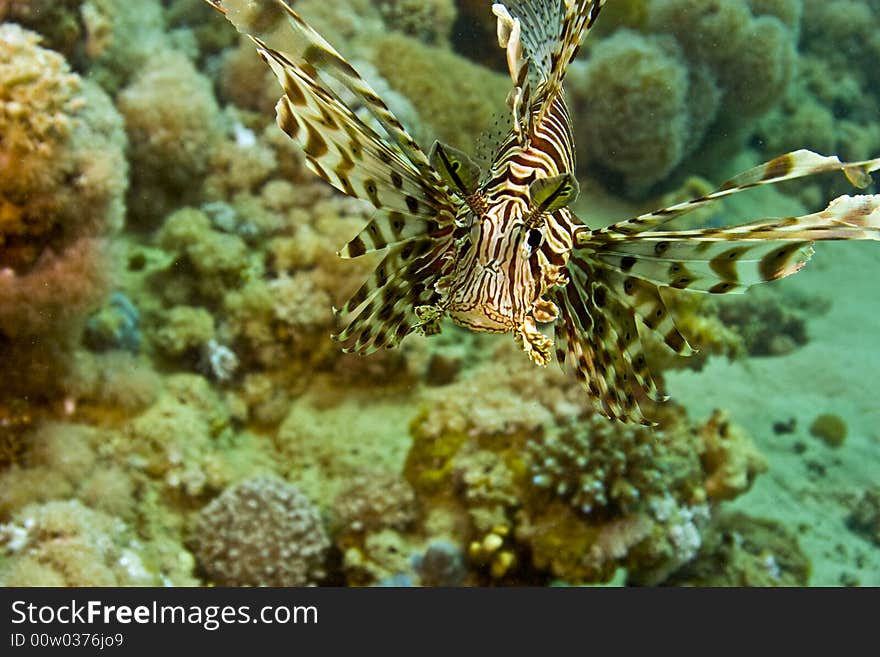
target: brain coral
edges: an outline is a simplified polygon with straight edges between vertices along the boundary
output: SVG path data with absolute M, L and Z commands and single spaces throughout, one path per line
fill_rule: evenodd
M 329 542 L 317 510 L 298 488 L 279 479 L 269 478 L 253 478 L 231 487 L 199 512 L 193 544 L 198 561 L 210 580 L 219 585 L 234 586 L 301 586 L 318 583 L 324 576 L 323 566 Z
M 124 157 L 125 138 L 120 118 L 107 95 L 96 86 L 71 73 L 63 57 L 38 45 L 39 37 L 10 23 L 0 25 L 0 226 L 0 362 L 13 370 L 33 372 L 30 378 L 18 382 L 19 387 L 41 388 L 50 384 L 57 357 L 69 349 L 85 313 L 100 304 L 106 263 L 101 253 L 100 240 L 122 224 L 128 168 Z M 38 353 L 25 346 L 38 336 L 45 341 Z

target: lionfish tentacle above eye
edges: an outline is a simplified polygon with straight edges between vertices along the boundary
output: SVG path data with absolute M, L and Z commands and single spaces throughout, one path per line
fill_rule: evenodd
M 321 178 L 349 196 L 370 202 L 377 210 L 376 216 L 341 250 L 342 257 L 358 257 L 374 251 L 386 252 L 375 271 L 337 314 L 346 327 L 335 337 L 342 342 L 345 349 L 365 353 L 398 344 L 417 324 L 411 305 L 432 303 L 435 282 L 446 273 L 458 203 L 417 144 L 379 96 L 342 57 L 283 0 L 259 0 L 258 8 L 279 10 L 277 21 L 256 14 L 251 0 L 215 0 L 210 3 L 224 13 L 237 28 L 252 39 L 284 91 L 276 107 L 278 126 L 303 148 L 308 166 Z M 333 84 L 340 84 L 361 100 L 391 140 L 386 139 L 363 121 L 335 94 Z
M 505 0 L 494 4 L 492 8 L 497 20 L 498 45 L 506 51 L 508 68 L 514 86 L 508 99 L 513 115 L 514 132 L 523 140 L 530 132 L 532 126 L 543 121 L 554 99 L 561 91 L 567 67 L 577 54 L 583 39 L 604 6 L 606 0 Z

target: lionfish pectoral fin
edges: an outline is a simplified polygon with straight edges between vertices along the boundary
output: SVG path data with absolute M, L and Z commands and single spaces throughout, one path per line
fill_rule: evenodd
M 368 354 L 380 349 L 397 346 L 403 338 L 417 329 L 428 335 L 439 331 L 439 322 L 442 317 L 439 307 L 441 296 L 435 289 L 436 281 L 448 274 L 449 252 L 452 247 L 452 239 L 448 237 L 442 239 L 424 238 L 387 247 L 384 257 L 369 277 L 336 314 L 339 322 L 344 328 L 332 337 L 342 344 L 345 351 Z
M 676 289 L 715 294 L 740 293 L 753 285 L 786 277 L 801 270 L 813 253 L 812 242 L 823 240 L 880 240 L 880 195 L 838 196 L 823 211 L 802 216 L 759 220 L 731 228 L 676 231 L 617 232 L 614 225 L 600 231 L 578 230 L 567 267 L 570 283 L 557 294 L 561 318 L 556 322 L 558 358 L 586 385 L 600 412 L 610 418 L 641 422 L 651 415 L 652 405 L 665 399 L 658 391 L 649 371 L 639 331 L 646 329 L 674 353 L 685 356 L 695 353 L 676 324 L 663 297 L 664 290 Z
M 586 253 L 573 252 L 568 263 L 568 283 L 555 291 L 555 300 L 559 307 L 559 316 L 555 325 L 557 358 L 564 369 L 573 373 L 587 391 L 596 411 L 610 419 L 651 425 L 658 404 L 666 400 L 666 396 L 659 391 L 649 369 L 641 331 L 647 329 L 677 354 L 688 356 L 694 351 L 677 328 L 664 300 L 656 286 L 640 281 L 628 281 Z
M 576 253 L 589 253 L 590 257 L 626 279 L 646 281 L 654 285 L 716 294 L 741 293 L 753 285 L 782 278 L 800 271 L 812 255 L 814 241 L 863 240 L 880 240 L 880 195 L 838 196 L 823 211 L 796 217 L 762 219 L 733 227 L 675 231 L 647 231 L 635 233 L 616 233 L 613 225 L 601 232 L 576 236 Z
M 431 164 L 438 172 L 445 183 L 463 199 L 468 199 L 476 193 L 480 183 L 482 173 L 480 168 L 466 153 L 451 146 L 435 141 L 429 153 L 429 160 Z
M 529 187 L 531 210 L 534 215 L 541 215 L 554 212 L 574 202 L 579 194 L 579 184 L 575 176 L 569 172 L 554 176 L 535 180 Z
M 724 182 L 711 193 L 621 222 L 595 232 L 600 233 L 608 231 L 631 234 L 636 232 L 651 231 L 674 219 L 726 197 L 755 187 L 799 179 L 827 172 L 842 171 L 853 186 L 864 188 L 871 183 L 871 173 L 880 169 L 880 158 L 856 162 L 843 162 L 835 156 L 824 156 L 805 149 L 787 153 L 745 171 Z
M 210 0 L 243 33 L 249 36 L 275 75 L 284 92 L 276 107 L 278 125 L 304 149 L 307 164 L 317 175 L 346 195 L 370 202 L 377 210 L 376 216 L 340 251 L 342 257 L 353 258 L 374 252 L 383 254 L 373 273 L 335 314 L 343 329 L 333 337 L 342 343 L 343 349 L 364 354 L 396 345 L 420 322 L 414 308 L 436 304 L 440 296 L 434 285 L 448 273 L 455 217 L 461 205 L 415 141 L 385 103 L 356 70 L 293 10 L 288 0 Z M 364 122 L 339 96 L 340 87 L 364 105 L 388 138 Z
M 283 66 L 272 68 L 285 90 L 285 78 L 280 74 L 282 70 L 298 72 L 296 77 L 308 80 L 321 90 L 321 94 L 339 104 L 343 104 L 333 89 L 340 86 L 359 101 L 386 133 L 399 157 L 406 160 L 410 168 L 419 174 L 421 187 L 430 188 L 432 194 L 443 196 L 448 191 L 437 173 L 429 164 L 427 156 L 378 94 L 345 58 L 341 55 L 293 9 L 289 0 L 209 0 L 210 4 L 219 8 L 240 32 L 249 36 L 259 48 Z M 287 94 L 292 108 L 298 107 L 298 98 L 295 94 Z M 280 16 L 287 20 L 280 22 L 274 19 Z

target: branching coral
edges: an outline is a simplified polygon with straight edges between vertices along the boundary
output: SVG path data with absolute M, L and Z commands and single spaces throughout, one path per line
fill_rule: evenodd
M 230 586 L 302 586 L 319 582 L 324 576 L 324 563 L 329 543 L 318 513 L 312 504 L 296 487 L 279 479 L 257 478 L 247 480 L 230 488 L 200 511 L 192 542 L 200 565 L 214 584 Z

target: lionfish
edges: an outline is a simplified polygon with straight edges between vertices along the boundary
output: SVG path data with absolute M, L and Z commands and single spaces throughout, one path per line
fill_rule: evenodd
M 410 333 L 436 334 L 442 317 L 475 331 L 512 333 L 535 364 L 546 365 L 554 350 L 554 341 L 536 326 L 553 323 L 556 359 L 582 383 L 597 411 L 609 419 L 650 425 L 657 403 L 667 399 L 658 389 L 646 361 L 643 337 L 651 333 L 677 355 L 694 352 L 671 315 L 663 294 L 665 287 L 714 294 L 740 293 L 752 285 L 797 273 L 810 257 L 814 240 L 880 239 L 880 195 L 840 196 L 821 212 L 797 217 L 767 218 L 728 228 L 664 230 L 666 222 L 741 190 L 841 170 L 854 186 L 867 187 L 880 159 L 850 163 L 804 150 L 789 153 L 737 175 L 707 195 L 595 230 L 585 225 L 568 207 L 578 194 L 571 120 L 562 85 L 568 67 L 606 0 L 506 0 L 491 6 L 513 84 L 507 102 L 513 121 L 485 174 L 464 152 L 436 141 L 426 155 L 370 84 L 284 0 L 207 0 L 252 40 L 284 90 L 276 108 L 278 126 L 303 148 L 309 169 L 342 193 L 371 202 L 377 211 L 367 226 L 342 249 L 340 256 L 353 259 L 376 251 L 381 258 L 370 276 L 337 313 L 345 328 L 335 336 L 345 350 L 365 354 L 396 346 Z M 353 98 L 370 114 L 365 121 L 342 97 Z

